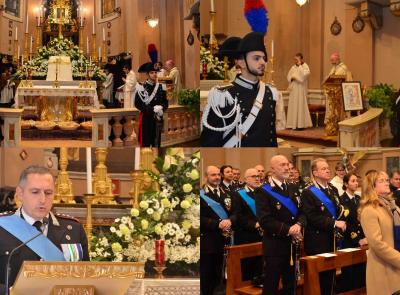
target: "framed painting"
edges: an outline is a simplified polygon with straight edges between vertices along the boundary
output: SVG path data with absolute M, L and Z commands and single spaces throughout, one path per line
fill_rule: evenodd
M 98 14 L 99 16 L 100 14 L 100 18 L 97 23 L 101 23 L 108 22 L 120 16 L 120 10 L 118 6 L 118 1 L 116 0 L 99 0 L 101 1 L 96 1 L 96 7 Z
M 363 109 L 362 99 L 361 84 L 360 82 L 343 82 L 342 85 L 343 103 L 345 112 L 346 111 L 358 111 Z

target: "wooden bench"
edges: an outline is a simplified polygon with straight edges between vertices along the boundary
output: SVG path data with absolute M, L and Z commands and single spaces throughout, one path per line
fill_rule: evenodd
M 366 249 L 360 249 L 354 251 L 348 252 L 344 252 L 340 251 L 336 252 L 336 256 L 331 257 L 327 258 L 318 256 L 308 256 L 301 258 L 302 266 L 302 270 L 304 270 L 304 281 L 306 282 L 303 287 L 304 295 L 320 295 L 320 288 L 319 273 L 324 271 L 340 269 L 340 268 L 357 264 L 364 263 L 367 261 L 366 253 Z M 354 290 L 347 292 L 339 294 L 341 295 L 347 295 L 366 294 L 365 288 Z
M 262 259 L 263 253 L 262 247 L 262 243 L 261 242 L 255 243 L 232 246 L 227 247 L 227 276 L 226 295 L 262 295 L 262 289 L 257 287 L 252 286 L 251 280 L 245 281 L 242 280 L 241 263 L 241 259 L 247 258 L 261 256 L 260 259 Z M 302 294 L 301 289 L 303 282 L 303 275 L 301 279 L 298 283 L 298 289 L 296 294 Z

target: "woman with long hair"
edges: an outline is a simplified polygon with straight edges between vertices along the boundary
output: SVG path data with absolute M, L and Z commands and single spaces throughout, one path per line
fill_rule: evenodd
M 367 266 L 366 285 L 368 294 L 392 294 L 400 290 L 400 210 L 396 205 L 391 193 L 389 186 L 389 179 L 387 174 L 382 171 L 375 171 L 366 175 L 363 184 L 362 198 L 360 204 L 359 213 L 361 224 L 368 242 L 369 246 L 367 257 Z

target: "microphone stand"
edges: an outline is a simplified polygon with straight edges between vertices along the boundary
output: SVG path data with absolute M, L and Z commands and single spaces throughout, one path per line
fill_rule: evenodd
M 11 269 L 10 265 L 11 259 L 15 252 L 16 251 L 41 235 L 43 235 L 43 232 L 39 232 L 39 233 L 33 236 L 33 237 L 26 241 L 21 244 L 12 250 L 9 255 L 7 260 L 6 269 L 5 288 L 5 295 L 9 295 L 9 277 Z M 43 221 L 43 226 L 46 226 L 48 223 L 48 218 L 44 218 Z

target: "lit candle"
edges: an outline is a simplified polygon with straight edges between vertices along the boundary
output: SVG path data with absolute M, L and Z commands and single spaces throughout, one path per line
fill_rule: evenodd
M 15 30 L 15 39 L 17 42 L 18 38 L 18 27 L 16 27 Z
M 105 31 L 104 27 L 102 31 L 103 35 L 103 41 L 105 41 Z
M 87 178 L 87 193 L 90 194 L 92 193 L 92 166 L 91 153 L 91 149 L 92 148 L 88 147 L 86 149 L 86 160 Z
M 271 56 L 273 59 L 274 55 L 274 42 L 272 39 L 271 46 Z
M 98 51 L 98 56 L 100 60 L 101 57 L 101 46 L 99 46 Z
M 136 147 L 138 148 L 135 148 L 135 157 L 134 168 L 136 171 L 140 170 L 140 148 Z
M 93 14 L 93 28 L 92 33 L 94 36 L 95 32 L 95 17 Z
M 211 12 L 214 12 L 215 10 L 214 0 L 211 0 Z
M 25 33 L 28 33 L 29 21 L 29 16 L 27 12 L 26 21 L 26 28 Z

